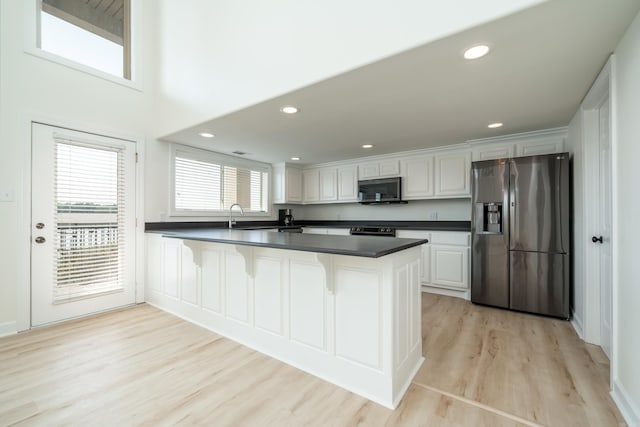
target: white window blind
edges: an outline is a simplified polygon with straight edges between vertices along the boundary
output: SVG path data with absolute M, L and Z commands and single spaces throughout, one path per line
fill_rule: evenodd
M 56 225 L 54 275 L 56 282 L 54 286 L 54 304 L 100 294 L 123 290 L 125 256 L 124 233 L 125 222 L 124 197 L 124 164 L 123 153 L 117 148 L 94 147 L 58 141 L 55 148 L 54 167 L 54 217 Z
M 240 167 L 235 165 L 224 164 L 224 159 L 214 157 L 208 158 L 200 153 L 177 151 L 175 155 L 174 164 L 175 177 L 174 182 L 175 211 L 211 212 L 209 213 L 227 211 L 232 204 L 238 203 L 245 212 L 262 213 L 268 211 L 268 183 L 269 175 L 265 168 Z

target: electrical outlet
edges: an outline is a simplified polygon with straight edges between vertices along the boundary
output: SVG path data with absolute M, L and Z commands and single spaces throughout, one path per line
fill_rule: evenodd
M 434 211 L 429 214 L 429 220 L 437 220 L 438 218 L 438 213 Z

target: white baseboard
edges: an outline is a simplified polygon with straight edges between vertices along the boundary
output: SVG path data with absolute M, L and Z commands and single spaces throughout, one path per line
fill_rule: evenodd
M 421 289 L 424 292 L 461 298 L 469 301 L 470 297 L 469 291 L 462 290 L 458 290 L 436 287 L 422 284 Z
M 570 322 L 578 336 L 578 337 L 584 341 L 584 331 L 582 319 L 578 316 L 577 316 L 575 312 L 572 308 L 571 311 L 571 318 Z
M 10 321 L 12 322 L 8 322 L 0 323 L 0 337 L 15 334 L 17 333 L 17 323 L 14 321 Z
M 622 384 L 621 385 L 617 379 L 614 379 L 613 384 L 613 389 L 611 393 L 612 398 L 615 402 L 629 427 L 640 427 L 640 410 L 636 402 L 633 401 Z

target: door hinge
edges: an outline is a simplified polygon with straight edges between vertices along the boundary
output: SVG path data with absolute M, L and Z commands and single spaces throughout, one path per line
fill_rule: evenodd
M 137 151 L 135 154 L 135 161 L 137 164 L 139 159 L 137 158 L 139 157 Z

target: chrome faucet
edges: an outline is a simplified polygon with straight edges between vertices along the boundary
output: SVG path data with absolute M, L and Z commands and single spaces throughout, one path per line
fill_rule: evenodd
M 242 216 L 244 216 L 244 213 L 242 207 L 237 203 L 235 203 L 231 205 L 229 209 L 229 220 L 228 227 L 230 230 L 235 223 L 236 225 L 236 221 L 233 218 L 232 209 L 237 206 L 240 210 Z

